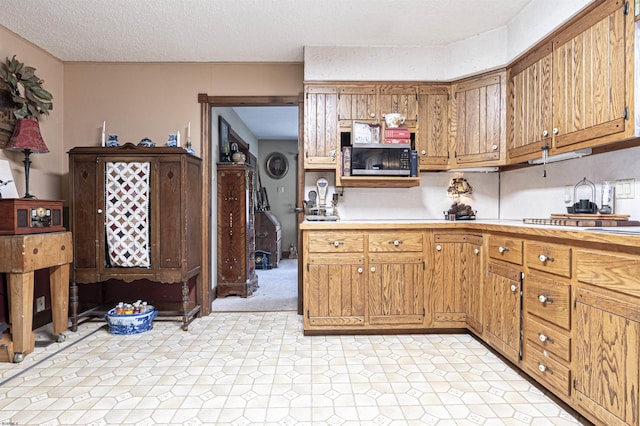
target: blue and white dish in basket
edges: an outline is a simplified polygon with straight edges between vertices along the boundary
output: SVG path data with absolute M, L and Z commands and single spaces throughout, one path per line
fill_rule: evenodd
M 138 144 L 138 146 L 143 147 L 155 147 L 156 145 L 153 141 L 148 138 L 143 138 Z
M 115 314 L 115 308 L 113 308 L 104 316 L 109 326 L 109 333 L 117 335 L 121 335 L 136 334 L 148 331 L 153 328 L 153 319 L 157 316 L 158 312 L 153 306 L 149 306 L 147 311 L 139 314 Z

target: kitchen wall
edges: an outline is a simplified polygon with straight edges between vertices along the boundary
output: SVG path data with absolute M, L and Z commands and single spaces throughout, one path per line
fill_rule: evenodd
M 66 169 L 65 150 L 63 144 L 63 118 L 65 107 L 65 101 L 63 80 L 64 66 L 62 62 L 1 26 L 0 27 L 0 59 L 4 62 L 5 58 L 12 58 L 15 54 L 17 59 L 26 65 L 36 68 L 36 75 L 44 80 L 43 87 L 53 95 L 53 109 L 48 116 L 44 116 L 39 120 L 41 133 L 49 151 L 48 153 L 36 154 L 31 155 L 32 164 L 30 170 L 30 193 L 42 199 L 61 199 L 62 179 Z M 24 160 L 24 153 L 5 150 L 0 150 L 0 158 L 9 160 L 18 192 L 21 196 L 25 193 Z

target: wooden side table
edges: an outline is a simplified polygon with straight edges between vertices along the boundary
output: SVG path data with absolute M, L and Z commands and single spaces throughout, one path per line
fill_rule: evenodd
M 53 232 L 39 234 L 0 236 L 0 272 L 8 273 L 8 279 L 10 310 L 10 326 L 13 344 L 14 354 L 13 362 L 21 362 L 26 354 L 31 353 L 34 349 L 33 317 L 34 271 L 45 268 L 49 268 L 53 326 L 54 333 L 58 335 L 58 341 L 62 341 L 66 338 L 62 333 L 68 329 L 69 277 L 70 264 L 73 259 L 72 232 Z

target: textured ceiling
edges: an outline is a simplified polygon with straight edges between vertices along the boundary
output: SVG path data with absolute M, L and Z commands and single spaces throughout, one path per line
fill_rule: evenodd
M 532 0 L 1 0 L 0 24 L 63 61 L 130 62 L 303 62 L 303 46 L 423 46 L 446 45 L 505 25 Z M 243 107 L 235 110 L 257 138 L 289 140 L 298 138 L 297 107 Z
M 422 46 L 445 45 L 503 26 L 531 0 L 2 0 L 0 24 L 64 61 L 157 62 L 302 62 L 304 46 Z

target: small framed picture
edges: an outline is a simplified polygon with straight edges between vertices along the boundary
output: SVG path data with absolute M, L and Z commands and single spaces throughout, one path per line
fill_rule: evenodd
M 265 161 L 265 168 L 266 172 L 271 178 L 275 179 L 279 179 L 283 178 L 286 174 L 288 170 L 288 161 L 285 155 L 281 153 L 277 152 L 273 152 L 268 155 Z
M 230 127 L 228 122 L 221 116 L 219 116 L 219 161 L 228 161 L 230 152 L 229 137 L 229 131 Z

